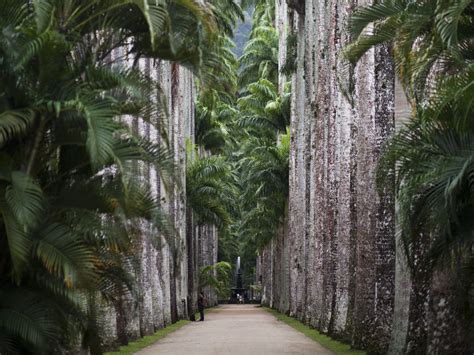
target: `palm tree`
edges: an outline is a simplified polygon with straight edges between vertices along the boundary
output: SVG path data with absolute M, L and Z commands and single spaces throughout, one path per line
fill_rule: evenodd
M 216 42 L 215 50 L 204 53 L 202 75 L 203 79 L 200 85 L 199 99 L 196 104 L 195 117 L 195 140 L 197 145 L 214 154 L 220 153 L 226 144 L 228 138 L 228 129 L 227 125 L 232 122 L 237 111 L 233 107 L 237 92 L 237 80 L 236 71 L 238 63 L 236 58 L 232 51 L 233 43 L 228 36 L 220 36 Z
M 428 248 L 424 262 L 431 268 L 444 261 L 465 259 L 464 254 L 471 249 L 474 241 L 474 227 L 471 216 L 474 208 L 474 192 L 472 188 L 474 146 L 473 145 L 474 129 L 472 118 L 474 113 L 469 102 L 474 94 L 473 89 L 474 67 L 470 67 L 468 73 L 446 79 L 439 85 L 429 108 L 417 112 L 417 116 L 393 138 L 388 146 L 379 169 L 382 185 L 386 175 L 395 173 L 397 177 L 397 190 L 400 201 L 399 218 L 410 264 L 414 269 L 415 247 L 418 236 L 424 230 L 432 231 L 432 239 Z
M 275 137 L 276 134 L 285 132 L 290 123 L 290 108 L 291 104 L 290 85 L 286 85 L 284 94 L 280 96 L 277 91 L 276 85 L 266 79 L 261 79 L 248 85 L 246 90 L 249 94 L 240 98 L 236 101 L 240 111 L 240 116 L 238 120 L 239 125 L 258 135 L 267 133 L 269 137 Z
M 372 5 L 359 7 L 351 17 L 350 22 L 350 28 L 354 41 L 345 51 L 347 57 L 353 65 L 371 48 L 380 43 L 390 43 L 399 78 L 404 87 L 407 94 L 413 105 L 421 104 L 425 98 L 429 99 L 433 82 L 437 77 L 456 74 L 466 70 L 474 58 L 472 42 L 473 30 L 472 18 L 474 11 L 474 5 L 469 1 L 424 0 L 415 2 L 404 0 L 385 0 Z M 370 31 L 368 25 L 373 27 Z
M 232 56 L 224 55 L 221 60 L 228 68 L 224 71 L 211 73 L 219 74 L 229 72 L 226 76 L 230 78 L 228 86 L 220 85 L 220 80 L 215 80 L 214 90 L 201 90 L 196 112 L 196 143 L 207 151 L 221 156 L 203 157 L 197 166 L 192 165 L 188 171 L 188 200 L 197 219 L 205 222 L 219 225 L 219 259 L 233 262 L 238 255 L 243 256 L 242 262 L 249 277 L 255 260 L 256 252 L 277 235 L 276 231 L 285 212 L 286 200 L 288 193 L 288 172 L 289 134 L 284 134 L 289 124 L 290 110 L 290 86 L 286 85 L 284 93 L 280 95 L 277 89 L 278 67 L 278 36 L 272 24 L 274 17 L 271 2 L 262 1 L 257 3 L 253 18 L 255 24 L 243 55 L 239 60 L 240 67 L 239 72 Z M 207 163 L 214 163 L 219 159 L 228 171 L 234 171 L 230 180 L 228 173 L 216 174 L 210 179 L 203 179 L 198 177 L 197 171 L 208 169 Z M 227 214 L 228 218 L 215 206 L 222 207 Z M 197 191 L 205 191 L 205 195 L 196 194 Z M 224 218 L 228 219 L 226 224 L 221 223 Z M 212 182 L 212 188 L 208 185 Z
M 241 67 L 239 74 L 239 84 L 242 89 L 245 89 L 247 85 L 259 79 L 265 79 L 277 84 L 278 78 L 278 34 L 272 23 L 273 17 L 269 18 L 266 12 L 262 14 L 260 19 L 254 18 L 254 26 L 251 33 L 250 38 L 244 48 L 244 52 L 240 59 Z
M 216 154 L 221 153 L 230 139 L 229 134 L 229 129 L 228 124 L 233 121 L 233 117 L 237 115 L 237 110 L 228 104 L 218 101 L 214 108 L 204 106 L 199 101 L 196 105 L 195 128 L 195 135 L 196 143 L 207 151 Z
M 187 180 L 186 193 L 188 206 L 193 212 L 196 218 L 196 224 L 207 224 L 214 225 L 220 228 L 227 226 L 230 222 L 230 213 L 234 202 L 233 198 L 235 193 L 233 185 L 233 177 L 229 166 L 222 156 L 212 156 L 199 158 L 196 153 L 193 161 L 188 165 L 186 176 Z
M 200 269 L 199 278 L 199 288 L 203 289 L 206 287 L 211 287 L 217 292 L 219 299 L 225 299 L 229 297 L 230 289 L 230 285 L 229 287 L 232 271 L 232 267 L 230 263 L 222 261 L 212 265 L 205 266 Z
M 191 156 L 187 174 L 187 198 L 189 210 L 188 217 L 189 224 L 213 224 L 219 226 L 219 260 L 233 262 L 239 254 L 244 256 L 243 263 L 247 272 L 251 272 L 257 248 L 261 249 L 268 241 L 276 236 L 276 230 L 284 215 L 288 190 L 288 169 L 289 135 L 287 131 L 290 114 L 290 86 L 286 85 L 284 93 L 280 95 L 277 90 L 278 68 L 278 36 L 272 24 L 274 17 L 274 3 L 259 0 L 254 13 L 254 25 L 250 39 L 238 64 L 230 51 L 232 44 L 228 37 L 221 38 L 219 51 L 215 51 L 216 58 L 204 56 L 204 76 L 214 85 L 201 85 L 196 110 L 195 142 L 201 148 Z
M 354 65 L 371 47 L 386 42 L 391 43 L 399 78 L 404 87 L 412 107 L 412 121 L 390 141 L 380 166 L 379 176 L 397 176 L 397 190 L 400 203 L 400 220 L 407 253 L 413 271 L 415 254 L 413 250 L 423 236 L 422 230 L 432 232 L 432 239 L 422 264 L 432 267 L 443 260 L 459 260 L 464 253 L 472 248 L 474 227 L 469 216 L 472 212 L 473 196 L 470 180 L 472 173 L 472 146 L 471 137 L 473 133 L 471 99 L 474 80 L 473 71 L 474 6 L 471 1 L 416 1 L 390 0 L 359 8 L 351 17 L 351 28 L 355 41 L 346 50 L 347 57 Z M 365 30 L 370 23 L 373 27 L 372 31 Z
M 250 241 L 260 250 L 272 239 L 277 236 L 277 231 L 285 214 L 288 195 L 289 160 L 289 133 L 279 136 L 279 142 L 276 146 L 272 140 L 264 139 L 249 139 L 243 149 L 246 153 L 240 161 L 241 175 L 243 189 L 241 197 L 242 211 L 242 223 L 241 228 L 242 234 L 247 235 Z
M 432 298 L 433 303 L 444 302 L 444 312 L 457 312 L 457 303 L 466 302 L 472 283 L 472 252 L 474 229 L 472 223 L 473 194 L 469 180 L 472 173 L 472 96 L 471 87 L 473 83 L 472 68 L 473 52 L 474 8 L 471 1 L 434 0 L 413 1 L 389 0 L 358 8 L 351 17 L 350 26 L 354 41 L 344 52 L 353 66 L 370 48 L 383 43 L 388 44 L 391 49 L 399 79 L 404 89 L 411 107 L 411 121 L 389 141 L 379 163 L 378 186 L 392 184 L 395 176 L 398 205 L 397 219 L 400 225 L 401 236 L 413 281 L 410 299 L 409 326 L 406 344 L 408 352 L 420 353 L 426 352 L 429 336 L 425 324 L 431 310 L 425 310 L 426 299 Z M 456 325 L 459 331 L 448 340 L 461 348 L 465 346 L 462 329 L 469 327 Z M 437 299 L 436 288 L 443 287 L 443 296 Z M 349 82 L 348 93 L 353 87 Z

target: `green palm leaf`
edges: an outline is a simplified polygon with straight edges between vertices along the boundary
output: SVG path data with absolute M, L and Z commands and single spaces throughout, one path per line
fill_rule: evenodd
M 3 334 L 8 334 L 22 339 L 40 351 L 48 348 L 51 341 L 58 330 L 50 314 L 49 308 L 38 296 L 31 292 L 23 289 L 3 289 L 0 293 L 0 328 Z
M 97 169 L 114 158 L 113 148 L 116 141 L 114 134 L 119 126 L 113 119 L 115 112 L 108 101 L 96 101 L 91 98 L 85 98 L 82 100 L 78 100 L 72 104 L 77 111 L 83 115 L 88 127 L 86 144 L 92 165 Z
M 359 6 L 349 19 L 349 26 L 351 33 L 354 38 L 358 37 L 367 26 L 371 23 L 384 20 L 390 17 L 401 14 L 405 9 L 407 4 L 407 0 L 389 0 L 367 6 Z
M 13 171 L 11 174 L 11 180 L 5 191 L 5 200 L 10 210 L 19 224 L 25 228 L 34 226 L 41 218 L 45 205 L 45 201 L 42 190 L 36 181 L 29 176 L 19 171 Z
M 19 282 L 21 276 L 28 261 L 29 261 L 32 243 L 30 238 L 23 227 L 18 223 L 15 217 L 9 209 L 3 199 L 0 199 L 0 206 L 5 227 L 6 236 L 8 241 L 9 253 L 13 265 L 12 275 L 15 281 Z
M 440 11 L 436 19 L 436 27 L 443 41 L 449 47 L 456 47 L 458 44 L 458 39 L 459 25 L 462 20 L 463 12 L 470 7 L 472 8 L 472 1 L 468 0 L 456 0 L 452 1 L 448 1 L 446 2 L 448 5 L 444 11 Z
M 33 0 L 33 4 L 35 11 L 35 19 L 38 33 L 41 33 L 48 29 L 52 22 L 54 18 L 54 14 L 55 8 L 53 0 Z
M 5 227 L 11 259 L 13 264 L 13 275 L 17 282 L 30 256 L 31 244 L 30 232 L 36 226 L 43 216 L 45 205 L 45 201 L 42 190 L 36 182 L 29 176 L 19 171 L 13 171 L 10 175 L 10 182 L 4 190 L 4 195 L 0 199 L 0 209 Z
M 72 288 L 77 284 L 80 277 L 86 278 L 91 277 L 93 266 L 93 257 L 90 251 L 80 241 L 78 237 L 67 228 L 59 224 L 54 223 L 48 225 L 43 229 L 38 232 L 38 236 L 33 248 L 34 253 L 49 272 L 64 280 L 65 284 Z
M 1 147 L 11 140 L 19 138 L 25 135 L 31 128 L 34 122 L 35 116 L 35 112 L 29 109 L 25 109 L 23 110 L 7 111 L 0 113 L 0 147 Z

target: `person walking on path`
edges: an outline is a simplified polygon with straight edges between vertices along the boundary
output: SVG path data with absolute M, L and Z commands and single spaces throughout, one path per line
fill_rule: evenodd
M 198 309 L 200 314 L 200 318 L 199 321 L 204 321 L 204 316 L 205 298 L 203 293 L 202 290 L 199 294 L 198 299 Z

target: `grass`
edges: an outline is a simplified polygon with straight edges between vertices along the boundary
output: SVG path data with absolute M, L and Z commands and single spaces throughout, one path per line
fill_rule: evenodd
M 133 354 L 138 351 L 153 344 L 167 335 L 174 331 L 179 329 L 185 325 L 191 322 L 188 320 L 179 320 L 179 321 L 166 327 L 159 330 L 152 335 L 146 336 L 128 344 L 128 345 L 120 347 L 120 350 L 115 352 L 108 352 L 103 355 L 129 355 Z M 213 311 L 215 307 L 206 308 L 206 312 Z M 198 311 L 195 315 L 195 319 L 198 320 L 200 315 Z
M 339 355 L 343 355 L 347 354 L 354 355 L 364 355 L 367 354 L 363 351 L 350 348 L 350 345 L 342 343 L 333 339 L 326 335 L 322 334 L 316 330 L 302 323 L 296 319 L 283 314 L 276 310 L 265 307 L 265 309 L 273 315 L 279 320 L 287 324 L 320 344 L 324 347 L 333 352 Z
M 342 343 L 333 339 L 302 323 L 294 318 L 284 315 L 276 310 L 264 307 L 264 309 L 271 313 L 273 315 L 279 320 L 287 324 L 320 344 L 329 350 L 339 355 L 364 355 L 367 354 L 363 351 L 352 349 L 351 350 L 350 345 Z M 105 355 L 130 355 L 146 347 L 151 345 L 172 332 L 191 322 L 187 320 L 181 320 L 158 331 L 154 335 L 147 336 L 130 343 L 126 346 L 122 346 L 119 351 L 105 353 Z M 199 319 L 199 313 L 196 313 L 196 319 Z M 205 310 L 207 311 L 213 310 L 211 309 Z
M 159 330 L 152 335 L 141 338 L 136 341 L 132 342 L 125 346 L 120 347 L 120 350 L 116 352 L 110 352 L 104 354 L 106 355 L 128 355 L 133 354 L 138 351 L 156 342 L 167 335 L 191 322 L 187 320 L 181 320 L 177 322 Z

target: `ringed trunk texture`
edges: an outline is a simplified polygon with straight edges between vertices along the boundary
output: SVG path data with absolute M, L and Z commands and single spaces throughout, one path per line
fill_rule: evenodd
M 380 147 L 392 132 L 394 123 L 394 77 L 393 66 L 385 46 L 370 51 L 359 63 L 350 77 L 344 77 L 346 65 L 340 53 L 349 40 L 346 24 L 353 7 L 345 1 L 306 1 L 305 17 L 294 14 L 293 28 L 298 34 L 298 61 L 297 71 L 293 78 L 295 99 L 292 121 L 294 158 L 291 159 L 290 174 L 293 183 L 290 187 L 289 216 L 290 244 L 295 246 L 290 252 L 292 264 L 291 282 L 299 286 L 290 298 L 290 311 L 300 319 L 335 337 L 350 340 L 354 346 L 382 353 L 388 348 L 391 332 L 395 268 L 395 254 L 393 194 L 389 187 L 381 197 L 376 191 L 375 178 L 376 163 L 380 154 Z M 340 83 L 351 80 L 354 90 L 349 100 L 342 91 Z
M 390 185 L 380 196 L 376 191 L 375 174 L 381 146 L 392 133 L 394 126 L 394 71 L 388 47 L 381 46 L 370 51 L 347 78 L 347 63 L 343 60 L 341 51 L 350 40 L 346 25 L 355 3 L 339 0 L 318 1 L 306 0 L 304 17 L 289 9 L 282 1 L 277 3 L 277 26 L 280 34 L 294 33 L 297 37 L 296 73 L 290 78 L 292 85 L 290 172 L 290 186 L 288 223 L 267 247 L 260 259 L 264 302 L 305 322 L 334 337 L 351 342 L 354 346 L 367 349 L 374 353 L 385 353 L 390 345 L 394 302 L 395 276 L 394 199 Z M 344 95 L 341 84 L 346 80 L 354 89 L 350 99 Z M 280 63 L 284 62 L 287 42 L 280 40 Z
M 188 304 L 197 298 L 197 244 L 194 233 L 195 227 L 192 220 L 186 219 L 186 183 L 185 179 L 186 165 L 186 140 L 194 140 L 194 106 L 196 91 L 192 73 L 183 67 L 164 61 L 158 61 L 142 58 L 136 61 L 131 57 L 123 61 L 124 65 L 137 65 L 140 70 L 160 83 L 161 88 L 156 90 L 157 105 L 163 105 L 159 95 L 165 95 L 166 106 L 160 108 L 168 111 L 168 121 L 156 116 L 156 122 L 162 125 L 162 130 L 166 131 L 169 143 L 177 169 L 175 178 L 170 186 L 165 187 L 158 171 L 146 163 L 136 166 L 136 171 L 151 188 L 157 200 L 161 201 L 163 210 L 167 212 L 177 231 L 176 236 L 165 236 L 154 230 L 145 220 L 140 224 L 139 235 L 129 255 L 124 261 L 135 282 L 135 288 L 125 292 L 113 306 L 97 299 L 98 342 L 101 351 L 113 350 L 122 345 L 141 337 L 152 334 L 158 329 L 189 316 Z M 157 130 L 139 117 L 128 116 L 120 118 L 129 124 L 133 129 L 150 138 L 153 142 L 163 144 L 162 137 Z M 211 243 L 212 257 L 205 253 L 206 262 L 216 262 L 217 252 L 217 235 L 214 231 L 203 239 L 203 243 Z M 121 58 L 125 48 L 111 55 Z
M 287 57 L 286 36 L 294 34 L 297 38 L 296 72 L 290 77 L 280 76 L 279 87 L 281 91 L 286 79 L 292 82 L 290 167 L 288 214 L 278 233 L 257 259 L 257 279 L 262 287 L 262 302 L 294 317 L 335 338 L 343 340 L 372 354 L 465 354 L 472 352 L 472 324 L 466 310 L 473 309 L 472 285 L 464 285 L 450 268 L 440 268 L 433 273 L 419 266 L 410 271 L 401 241 L 395 238 L 395 215 L 394 180 L 376 189 L 376 169 L 383 145 L 396 129 L 402 126 L 411 113 L 401 86 L 395 82 L 394 66 L 388 46 L 382 44 L 370 50 L 352 71 L 341 53 L 350 40 L 347 21 L 356 6 L 368 2 L 353 0 L 305 0 L 305 12 L 290 10 L 284 0 L 276 0 L 276 26 L 280 35 L 279 62 L 281 68 Z M 430 235 L 420 235 L 415 250 L 415 264 L 423 258 L 430 241 Z

